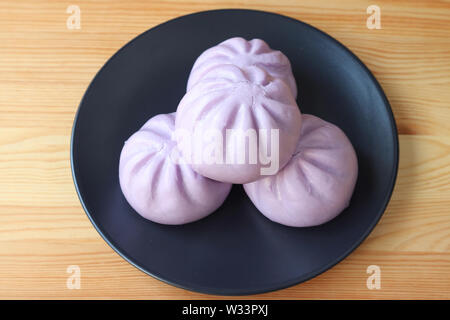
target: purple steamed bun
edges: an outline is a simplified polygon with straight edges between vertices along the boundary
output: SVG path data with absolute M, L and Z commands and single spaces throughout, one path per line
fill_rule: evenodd
M 199 80 L 205 77 L 211 69 L 219 65 L 230 64 L 240 67 L 240 68 L 253 65 L 263 68 L 274 78 L 278 78 L 284 81 L 289 87 L 294 99 L 297 97 L 297 88 L 295 79 L 292 73 L 291 65 L 288 58 L 280 51 L 271 49 L 262 39 L 255 39 L 248 41 L 240 37 L 235 37 L 222 42 L 219 44 L 204 51 L 196 60 L 189 76 L 187 87 L 188 92 Z
M 315 116 L 302 114 L 303 121 L 300 138 L 295 152 L 288 164 L 277 175 L 265 177 L 257 181 L 243 185 L 244 189 L 256 207 L 270 220 L 289 226 L 299 227 L 314 226 L 322 224 L 334 218 L 348 206 L 356 183 L 358 172 L 358 166 L 356 154 L 351 143 L 343 132 L 338 127 Z
M 143 217 L 158 223 L 174 225 L 188 223 L 202 218 L 213 212 L 223 203 L 231 188 L 231 184 L 221 183 L 204 177 L 193 171 L 180 157 L 173 137 L 175 118 L 175 113 L 158 115 L 148 120 L 142 128 L 131 136 L 125 143 L 120 156 L 119 175 L 121 189 L 129 204 Z
M 300 133 L 301 123 L 301 114 L 289 88 L 283 80 L 273 77 L 262 68 L 256 66 L 240 67 L 229 64 L 215 67 L 184 95 L 178 107 L 176 118 L 176 128 L 183 138 L 189 137 L 193 143 L 179 143 L 178 145 L 184 158 L 188 160 L 194 170 L 202 175 L 218 181 L 233 183 L 247 183 L 257 180 L 262 175 L 274 174 L 288 162 L 295 150 Z M 214 132 L 220 133 L 220 137 L 215 136 Z M 235 139 L 227 139 L 228 134 Z

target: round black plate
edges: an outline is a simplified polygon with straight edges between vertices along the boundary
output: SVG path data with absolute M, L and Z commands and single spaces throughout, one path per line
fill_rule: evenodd
M 283 288 L 305 281 L 325 271 L 343 259 L 365 239 L 383 214 L 393 189 L 398 168 L 398 141 L 395 123 L 389 104 L 379 84 L 360 60 L 341 44 L 326 34 L 302 22 L 276 14 L 249 10 L 216 10 L 187 15 L 162 24 L 140 35 L 117 52 L 96 75 L 83 97 L 73 126 L 71 152 L 72 172 L 79 197 L 88 216 L 105 241 L 124 258 L 139 269 L 161 280 L 186 289 L 212 294 L 235 295 L 260 293 Z M 173 112 L 184 93 L 189 72 L 197 56 L 206 49 L 226 39 L 235 36 L 264 39 L 273 48 L 281 50 L 290 59 L 299 88 L 299 105 L 302 112 L 318 116 L 339 126 L 348 135 L 356 150 L 359 162 L 359 176 L 350 207 L 334 220 L 319 227 L 301 228 L 286 227 L 272 222 L 259 213 L 247 197 L 241 185 L 235 185 L 222 207 L 205 219 L 184 226 L 166 226 L 150 222 L 139 216 L 127 203 L 121 192 L 118 179 L 119 157 L 124 141 L 151 117 L 157 114 Z

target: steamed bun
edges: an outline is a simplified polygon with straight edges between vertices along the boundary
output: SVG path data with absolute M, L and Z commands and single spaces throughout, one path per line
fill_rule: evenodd
M 356 182 L 358 171 L 357 157 L 351 143 L 343 132 L 337 127 L 315 116 L 302 114 L 303 120 L 300 138 L 295 152 L 288 164 L 276 175 L 263 178 L 255 182 L 245 184 L 244 189 L 256 207 L 269 219 L 284 225 L 299 227 L 320 225 L 332 219 L 348 206 Z
M 196 60 L 189 76 L 187 87 L 188 92 L 200 79 L 205 77 L 211 69 L 219 65 L 230 64 L 240 67 L 252 66 L 257 66 L 265 69 L 272 77 L 281 79 L 287 84 L 294 98 L 297 96 L 297 88 L 295 79 L 292 73 L 291 65 L 288 58 L 280 51 L 271 49 L 262 39 L 255 39 L 248 41 L 240 37 L 235 37 L 222 42 L 219 44 L 204 51 Z
M 231 188 L 231 184 L 218 182 L 204 177 L 193 171 L 179 156 L 176 143 L 173 139 L 173 135 L 175 119 L 175 113 L 157 115 L 146 122 L 142 128 L 131 136 L 125 143 L 120 156 L 119 175 L 121 189 L 129 204 L 144 218 L 163 224 L 183 224 L 203 218 L 213 212 L 223 203 Z
M 262 68 L 251 66 L 241 68 L 229 64 L 215 67 L 184 95 L 178 106 L 176 118 L 176 129 L 184 140 L 189 139 L 191 143 L 179 143 L 178 145 L 184 158 L 191 164 L 193 169 L 202 175 L 218 181 L 233 183 L 246 183 L 257 180 L 262 175 L 274 174 L 288 162 L 294 152 L 299 137 L 301 124 L 301 114 L 289 88 L 283 80 L 273 77 Z

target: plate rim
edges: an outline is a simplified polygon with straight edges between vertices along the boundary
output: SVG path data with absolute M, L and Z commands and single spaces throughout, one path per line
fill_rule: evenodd
M 200 11 L 184 15 L 178 16 L 150 28 L 134 37 L 121 47 L 110 57 L 106 61 L 93 77 L 83 94 L 74 117 L 70 139 L 70 156 L 71 174 L 78 198 L 85 213 L 96 230 L 107 244 L 121 257 L 137 269 L 154 278 L 175 287 L 198 293 L 211 295 L 234 296 L 242 296 L 260 294 L 281 290 L 310 280 L 329 270 L 349 256 L 353 251 L 357 249 L 373 230 L 384 214 L 392 196 L 395 187 L 398 174 L 399 160 L 399 143 L 398 130 L 392 108 L 380 84 L 373 74 L 368 68 L 352 51 L 339 41 L 320 29 L 300 20 L 281 14 L 269 11 L 252 9 L 230 8 L 217 9 Z M 386 192 L 382 207 L 374 220 L 360 238 L 342 254 L 330 263 L 325 265 L 318 269 L 298 277 L 264 288 L 244 290 L 237 289 L 221 289 L 198 286 L 191 286 L 178 283 L 173 280 L 167 279 L 161 276 L 156 272 L 145 269 L 139 265 L 136 259 L 129 257 L 127 253 L 120 250 L 111 237 L 98 225 L 86 206 L 84 201 L 76 178 L 74 158 L 74 138 L 80 111 L 87 94 L 100 73 L 118 56 L 119 52 L 124 50 L 140 37 L 165 25 L 188 17 L 212 13 L 221 13 L 232 12 L 253 13 L 277 16 L 305 26 L 317 32 L 339 47 L 363 69 L 370 79 L 375 85 L 376 90 L 381 96 L 388 115 L 391 129 L 393 133 L 393 140 L 394 166 L 390 180 L 390 187 Z

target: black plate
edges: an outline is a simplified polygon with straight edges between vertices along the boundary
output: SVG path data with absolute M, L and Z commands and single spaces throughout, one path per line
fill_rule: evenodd
M 359 59 L 341 44 L 326 34 L 302 22 L 277 14 L 248 10 L 216 10 L 187 15 L 162 24 L 138 36 L 117 52 L 98 73 L 86 91 L 75 119 L 72 135 L 71 156 L 72 172 L 78 194 L 88 216 L 105 241 L 126 260 L 149 275 L 179 287 L 210 294 L 236 295 L 260 293 L 283 288 L 305 281 L 327 270 L 350 254 L 368 235 L 383 214 L 391 195 L 396 178 L 398 163 L 398 140 L 395 123 L 388 101 L 377 81 Z M 118 179 L 119 156 L 124 141 L 149 118 L 157 114 L 173 112 L 184 93 L 189 72 L 197 56 L 205 49 L 233 36 L 264 39 L 273 48 L 279 49 L 290 58 L 299 89 L 299 105 L 302 112 L 316 115 L 339 126 L 348 135 L 356 150 L 359 162 L 359 176 L 350 207 L 334 220 L 319 227 L 301 228 L 286 227 L 272 222 L 259 213 L 244 193 L 242 186 L 236 185 L 222 207 L 205 219 L 183 226 L 166 226 L 150 222 L 139 216 L 127 203 L 121 192 Z

